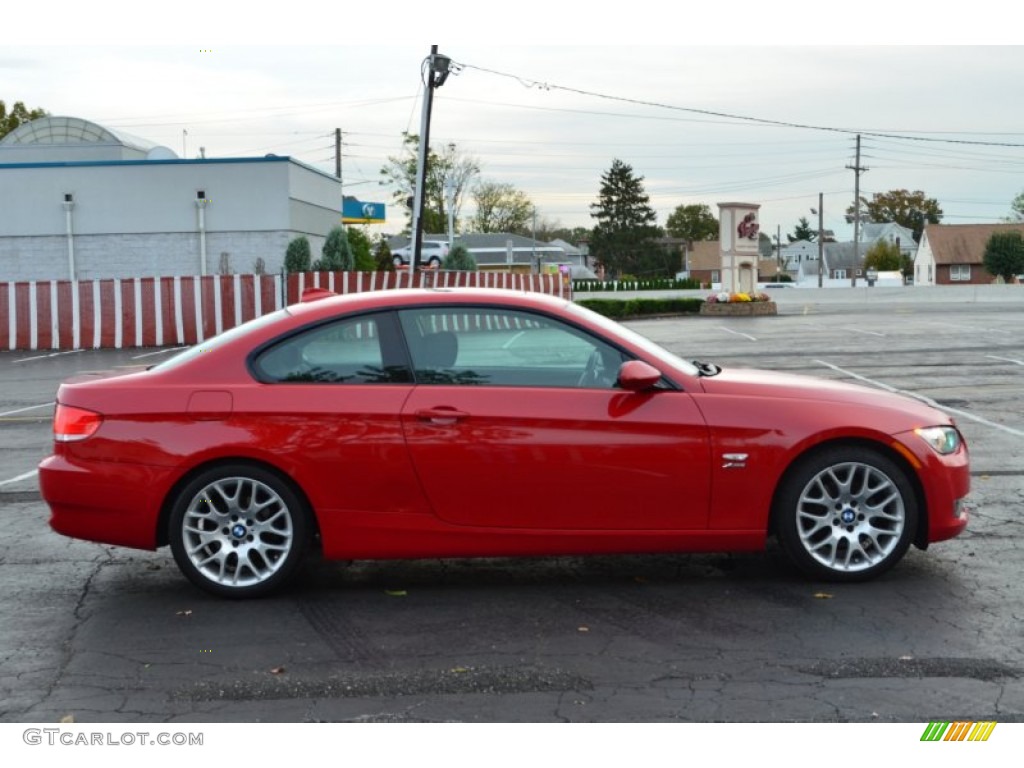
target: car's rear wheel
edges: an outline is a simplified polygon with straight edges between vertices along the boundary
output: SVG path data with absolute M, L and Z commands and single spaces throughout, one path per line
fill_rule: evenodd
M 780 488 L 775 507 L 776 532 L 782 548 L 797 567 L 811 577 L 834 581 L 865 581 L 889 569 L 904 556 L 913 538 L 918 520 L 917 499 L 904 469 L 879 451 L 861 446 L 837 446 L 819 452 L 801 461 L 788 475 Z
M 396 267 L 402 267 L 405 263 L 402 257 L 397 255 L 393 257 L 393 265 Z
M 439 269 L 441 264 L 441 260 L 438 256 L 433 256 L 429 258 L 428 264 L 429 268 L 434 269 Z
M 254 465 L 238 464 L 212 468 L 195 477 L 176 496 L 171 510 L 169 537 L 174 558 L 183 574 L 196 585 L 219 596 L 238 598 L 259 596 L 276 589 L 290 577 L 303 558 L 309 539 L 309 517 L 305 504 L 285 481 L 272 472 Z

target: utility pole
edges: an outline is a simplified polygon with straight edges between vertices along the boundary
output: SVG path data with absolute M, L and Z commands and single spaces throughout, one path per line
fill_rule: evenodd
M 335 175 L 340 181 L 342 178 L 342 162 L 341 155 L 342 133 L 340 128 L 335 128 Z
M 781 240 L 781 226 L 777 224 L 776 247 L 776 269 L 775 282 L 779 282 L 781 278 L 780 270 L 782 265 L 781 247 L 782 249 Z
M 856 160 L 854 166 L 847 165 L 846 168 L 850 169 L 855 171 L 855 201 L 854 224 L 854 249 L 853 253 L 854 257 L 851 272 L 851 286 L 856 288 L 856 272 L 859 262 L 860 196 L 859 187 L 860 174 L 868 170 L 867 168 L 861 166 L 860 160 L 861 154 L 861 137 L 859 133 L 856 138 Z
M 817 210 L 818 216 L 818 288 L 823 287 L 823 275 L 824 265 L 823 261 L 824 249 L 823 210 L 823 193 L 819 192 L 819 205 Z
M 341 199 L 342 221 L 342 225 L 344 228 L 344 216 L 345 198 L 343 189 L 342 174 L 341 143 L 342 133 L 340 128 L 335 128 L 335 175 L 339 182 L 339 190 Z

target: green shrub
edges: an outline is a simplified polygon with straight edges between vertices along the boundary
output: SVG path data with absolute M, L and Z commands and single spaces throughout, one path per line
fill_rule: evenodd
M 627 281 L 622 280 L 614 281 L 582 280 L 573 280 L 573 290 L 577 292 L 606 292 L 656 290 L 696 290 L 702 288 L 700 281 L 692 278 L 683 279 L 665 278 L 655 278 L 639 280 L 635 279 Z
M 474 258 L 462 244 L 453 246 L 442 262 L 441 268 L 445 270 L 460 271 L 477 271 L 477 264 Z
M 322 257 L 311 266 L 314 271 L 352 271 L 355 266 L 355 259 L 345 231 L 341 226 L 333 228 L 328 234 L 322 250 Z
M 585 299 L 576 303 L 602 315 L 615 319 L 630 318 L 657 315 L 682 314 L 695 314 L 699 313 L 704 300 L 699 298 L 675 298 L 653 299 L 635 298 L 626 300 L 604 299 Z
M 309 271 L 311 266 L 311 250 L 309 240 L 304 236 L 300 236 L 290 241 L 287 247 L 284 264 L 286 272 L 302 272 Z

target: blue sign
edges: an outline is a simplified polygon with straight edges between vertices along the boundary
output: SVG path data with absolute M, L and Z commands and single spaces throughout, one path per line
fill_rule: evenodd
M 353 198 L 344 198 L 342 209 L 342 219 L 344 223 L 385 223 L 385 203 L 364 202 Z

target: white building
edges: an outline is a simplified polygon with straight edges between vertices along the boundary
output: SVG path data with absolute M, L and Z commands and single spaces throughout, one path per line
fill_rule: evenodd
M 341 187 L 338 179 L 288 157 L 181 159 L 170 149 L 74 117 L 48 117 L 23 124 L 0 140 L 0 281 L 111 278 L 253 272 L 258 259 L 269 273 L 280 269 L 289 240 L 302 234 L 309 238 L 314 255 L 318 253 L 329 230 L 341 223 Z

